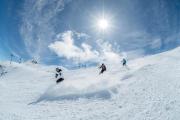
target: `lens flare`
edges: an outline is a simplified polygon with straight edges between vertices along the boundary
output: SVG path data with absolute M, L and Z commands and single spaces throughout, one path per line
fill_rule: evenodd
M 98 22 L 98 27 L 103 30 L 107 29 L 108 27 L 108 21 L 107 20 L 103 18 L 104 19 L 100 19 Z

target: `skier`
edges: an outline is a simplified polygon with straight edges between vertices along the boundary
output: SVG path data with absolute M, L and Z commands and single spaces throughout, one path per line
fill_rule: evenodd
M 3 66 L 1 64 L 0 67 L 0 77 L 6 74 L 8 72 L 5 71 Z
M 59 78 L 56 80 L 57 85 L 60 81 L 61 83 L 64 79 L 62 76 L 62 72 L 61 74 L 62 70 L 60 68 L 56 68 L 56 71 L 55 78 Z
M 62 70 L 58 68 L 56 68 L 56 72 L 55 77 L 56 79 L 59 75 L 60 77 L 62 73 L 61 72 Z
M 106 72 L 106 67 L 103 62 L 102 65 L 99 67 L 101 70 L 99 74 L 102 74 L 105 70 Z
M 125 60 L 127 59 L 123 58 L 122 63 L 123 66 L 126 66 L 127 61 Z

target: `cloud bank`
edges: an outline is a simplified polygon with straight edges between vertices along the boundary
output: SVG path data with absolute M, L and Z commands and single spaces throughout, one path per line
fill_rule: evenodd
M 59 57 L 64 57 L 67 59 L 80 62 L 99 62 L 97 61 L 119 62 L 121 57 L 119 57 L 121 56 L 113 51 L 112 50 L 112 45 L 107 42 L 105 42 L 102 40 L 97 40 L 97 45 L 99 46 L 99 50 L 95 49 L 97 50 L 92 49 L 92 46 L 84 42 L 82 42 L 80 46 L 75 45 L 74 41 L 74 37 L 75 39 L 78 35 L 78 37 L 87 36 L 89 36 L 84 33 L 80 33 L 69 31 L 67 31 L 58 35 L 57 36 L 56 41 L 50 44 L 49 46 L 50 50 L 51 50 L 56 53 Z
M 96 50 L 92 50 L 92 47 L 89 45 L 85 43 L 83 43 L 82 42 L 81 47 L 76 46 L 74 43 L 73 34 L 75 34 L 71 31 L 68 31 L 58 35 L 57 37 L 57 41 L 55 42 L 50 44 L 49 47 L 49 48 L 53 51 L 60 57 L 64 57 L 68 59 L 77 60 L 84 62 L 89 61 L 94 61 L 98 58 L 99 54 Z M 80 36 L 85 34 L 83 34 L 78 34 L 77 33 L 78 37 L 82 37 Z

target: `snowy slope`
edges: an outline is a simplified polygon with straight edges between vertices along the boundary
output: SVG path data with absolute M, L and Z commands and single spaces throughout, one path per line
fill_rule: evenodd
M 5 66 L 4 71 L 8 72 L 0 77 L 0 120 L 75 120 L 148 120 L 178 120 L 180 116 L 180 48 L 177 49 L 167 52 L 131 61 L 129 61 L 128 68 L 124 68 L 119 64 L 107 64 L 108 71 L 102 75 L 98 75 L 99 71 L 97 67 L 86 68 L 77 70 L 69 70 L 62 68 L 64 72 L 65 81 L 57 85 L 55 84 L 54 73 L 55 66 L 36 65 L 29 63 L 25 63 L 21 64 L 15 63 L 11 65 L 7 62 L 0 63 L 1 65 Z

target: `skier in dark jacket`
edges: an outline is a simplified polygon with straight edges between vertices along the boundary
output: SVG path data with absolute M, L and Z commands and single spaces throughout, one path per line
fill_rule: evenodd
M 62 76 L 62 72 L 61 74 L 62 70 L 58 68 L 56 68 L 56 71 L 55 78 L 59 78 L 56 80 L 56 83 L 62 82 L 64 79 Z
M 62 73 L 61 72 L 62 70 L 58 68 L 56 68 L 56 72 L 55 77 L 56 79 L 59 75 L 60 77 Z
M 127 61 L 125 60 L 127 59 L 123 58 L 122 63 L 123 66 L 126 66 Z
M 102 74 L 105 70 L 106 72 L 106 67 L 103 62 L 102 65 L 99 67 L 101 70 L 99 74 Z

